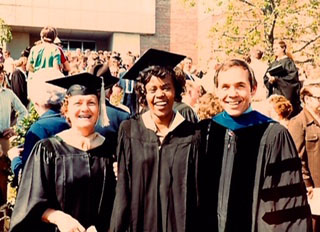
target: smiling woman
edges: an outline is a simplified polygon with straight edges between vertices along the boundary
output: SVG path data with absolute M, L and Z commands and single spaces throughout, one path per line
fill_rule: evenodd
M 93 94 L 88 95 L 82 95 L 68 96 L 65 101 L 62 108 L 62 113 L 66 118 L 69 123 L 70 123 L 71 127 L 79 131 L 83 135 L 88 135 L 93 133 L 95 125 L 97 121 L 99 113 L 99 105 L 98 97 Z
M 98 133 L 94 129 L 99 117 L 99 97 L 98 90 L 101 86 L 101 79 L 88 73 L 84 73 L 74 76 L 52 80 L 51 83 L 67 89 L 66 97 L 61 111 L 70 124 L 71 128 L 61 132 L 51 138 L 40 140 L 35 146 L 25 166 L 12 218 L 10 231 L 34 231 L 36 227 L 38 231 L 54 231 L 58 230 L 62 232 L 69 231 L 87 231 L 93 227 L 98 231 L 108 231 L 114 196 L 116 182 L 112 166 L 115 150 L 114 134 L 109 134 L 107 139 Z M 114 83 L 119 80 L 110 78 L 105 79 L 108 85 Z
M 148 50 L 130 70 L 140 71 L 137 89 L 140 104 L 142 104 L 146 111 L 136 118 L 131 119 L 121 124 L 119 132 L 117 153 L 118 163 L 118 181 L 116 191 L 116 195 L 111 222 L 111 231 L 125 231 L 129 230 L 134 232 L 143 231 L 196 231 L 197 225 L 197 201 L 198 197 L 197 180 L 197 168 L 199 148 L 199 134 L 194 125 L 183 118 L 180 113 L 173 111 L 173 101 L 181 99 L 182 86 L 172 69 L 177 64 L 185 57 L 159 50 Z

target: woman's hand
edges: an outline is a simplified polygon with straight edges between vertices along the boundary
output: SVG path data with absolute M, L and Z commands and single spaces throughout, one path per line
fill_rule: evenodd
M 268 81 L 270 82 L 268 83 L 272 83 L 271 84 L 275 82 L 275 77 L 271 76 L 270 76 Z
M 113 164 L 113 170 L 117 181 L 118 173 L 118 164 L 119 163 L 115 162 Z
M 96 227 L 95 226 L 91 226 L 85 231 L 88 232 L 97 232 Z
M 77 220 L 68 214 L 65 213 L 59 210 L 49 209 L 48 209 L 43 213 L 42 218 L 42 220 L 56 225 L 61 232 L 85 232 L 86 230 Z

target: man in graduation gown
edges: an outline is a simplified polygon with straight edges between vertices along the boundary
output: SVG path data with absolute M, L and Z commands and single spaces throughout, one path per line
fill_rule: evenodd
M 230 60 L 222 65 L 215 77 L 216 93 L 225 111 L 213 118 L 200 123 L 203 137 L 202 148 L 203 155 L 199 162 L 199 198 L 200 212 L 199 217 L 202 222 L 199 226 L 199 231 L 259 231 L 310 231 L 311 227 L 310 212 L 306 197 L 306 189 L 302 179 L 301 170 L 301 164 L 294 144 L 287 130 L 278 123 L 251 109 L 250 105 L 252 97 L 256 90 L 257 85 L 253 73 L 250 68 L 243 60 Z

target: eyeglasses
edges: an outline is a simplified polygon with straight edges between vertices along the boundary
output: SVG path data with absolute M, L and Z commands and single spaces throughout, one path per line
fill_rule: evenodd
M 320 100 L 320 96 L 310 96 L 310 97 L 318 100 L 319 102 Z

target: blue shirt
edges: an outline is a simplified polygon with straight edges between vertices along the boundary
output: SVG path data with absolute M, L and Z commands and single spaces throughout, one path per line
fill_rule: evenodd
M 57 111 L 50 109 L 39 118 L 29 129 L 26 135 L 24 146 L 24 149 L 21 156 L 16 157 L 12 160 L 11 164 L 11 168 L 16 177 L 19 172 L 23 167 L 27 160 L 34 146 L 39 140 L 50 137 L 64 130 L 69 128 L 69 124 L 66 122 L 65 118 L 60 115 L 59 111 Z

